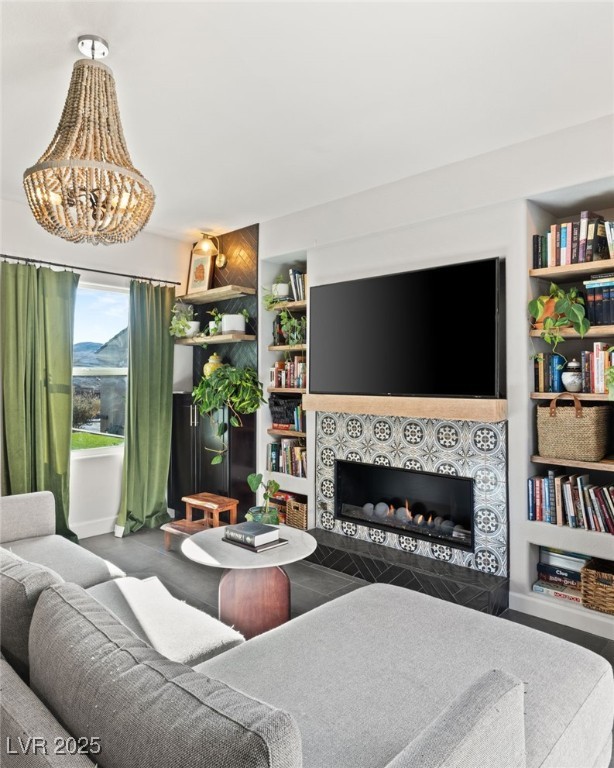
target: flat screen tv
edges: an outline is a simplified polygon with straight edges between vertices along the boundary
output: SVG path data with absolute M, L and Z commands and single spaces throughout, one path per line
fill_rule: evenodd
M 498 257 L 481 260 L 316 286 L 310 289 L 309 368 L 309 392 L 317 394 L 486 398 L 505 397 L 504 261 Z

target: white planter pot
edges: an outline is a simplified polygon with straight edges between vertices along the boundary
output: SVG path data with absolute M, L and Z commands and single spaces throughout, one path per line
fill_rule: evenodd
M 217 325 L 216 321 L 209 321 L 209 335 L 211 336 L 215 335 L 218 331 L 217 330 Z
M 277 283 L 272 285 L 272 295 L 280 299 L 283 299 L 289 296 L 289 283 Z
M 245 333 L 245 318 L 240 314 L 225 314 L 222 316 L 221 329 L 222 334 L 236 332 L 241 333 Z
M 200 330 L 200 321 L 190 321 L 189 324 L 189 329 L 186 334 L 186 337 L 192 337 L 198 334 Z

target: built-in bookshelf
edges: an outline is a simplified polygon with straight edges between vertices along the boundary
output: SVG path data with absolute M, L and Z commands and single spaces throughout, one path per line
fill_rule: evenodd
M 609 637 L 614 631 L 614 617 L 585 607 L 573 592 L 570 598 L 562 589 L 556 597 L 554 590 L 535 588 L 544 547 L 599 559 L 614 560 L 614 477 L 614 441 L 608 455 L 596 462 L 552 458 L 538 455 L 536 447 L 529 457 L 533 467 L 527 479 L 527 511 L 525 524 L 516 528 L 516 546 L 522 547 L 521 561 L 524 569 L 519 580 L 521 587 L 512 606 L 546 619 Z M 593 249 L 599 260 L 579 262 L 578 257 L 583 252 L 580 248 L 580 219 L 599 218 L 582 215 L 582 209 L 552 212 L 535 206 L 529 226 L 538 228 L 528 232 L 530 248 L 529 298 L 548 293 L 551 282 L 568 289 L 573 286 L 585 293 L 585 282 L 596 275 L 614 273 L 614 261 L 603 248 L 608 246 L 594 240 Z M 609 402 L 608 391 L 590 391 L 604 388 L 602 380 L 597 386 L 585 369 L 585 361 L 595 366 L 595 359 L 586 353 L 596 354 L 613 343 L 614 327 L 610 322 L 597 324 L 593 315 L 590 329 L 582 337 L 572 328 L 559 328 L 561 340 L 555 350 L 563 357 L 553 362 L 565 365 L 572 357 L 583 363 L 582 392 L 574 393 L 584 408 Z M 539 355 L 545 356 L 553 351 L 542 338 L 542 331 L 531 327 L 529 333 L 532 350 L 530 379 L 531 387 L 532 419 L 536 407 L 544 407 L 564 389 L 551 374 L 538 378 Z M 577 476 L 582 477 L 589 501 L 599 506 L 582 508 L 580 520 L 576 516 L 580 498 L 575 488 Z M 540 509 L 536 508 L 535 488 L 542 492 L 548 484 L 549 506 L 545 508 L 543 498 L 539 499 Z M 562 228 L 571 239 L 562 260 L 559 249 Z M 550 255 L 537 256 L 536 249 L 546 247 L 546 235 L 550 243 Z M 614 211 L 605 208 L 597 213 L 607 220 Z M 609 361 L 605 358 L 599 362 L 607 369 Z M 539 391 L 553 387 L 558 391 Z M 611 486 L 613 494 L 604 495 Z M 605 342 L 600 349 L 598 342 Z
M 280 484 L 281 490 L 306 500 L 312 525 L 315 518 L 311 504 L 313 493 L 308 454 L 314 416 L 304 411 L 302 398 L 307 391 L 307 320 L 308 306 L 306 280 L 306 260 L 303 253 L 261 260 L 261 291 L 259 331 L 262 338 L 269 338 L 269 344 L 261 346 L 259 353 L 259 369 L 264 382 L 268 406 L 260 408 L 259 419 L 260 432 L 258 469 Z M 271 301 L 272 285 L 281 278 L 289 284 L 288 295 Z M 294 321 L 291 337 L 287 326 L 290 321 Z

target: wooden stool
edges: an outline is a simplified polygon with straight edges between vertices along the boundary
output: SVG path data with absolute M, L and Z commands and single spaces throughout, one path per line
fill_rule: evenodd
M 205 530 L 208 526 L 208 517 L 201 521 L 193 521 L 179 520 L 175 522 L 166 523 L 160 526 L 160 530 L 164 531 L 164 547 L 167 551 L 171 549 L 172 536 L 188 537 L 200 531 Z
M 205 514 L 204 520 L 207 521 L 209 527 L 220 527 L 220 521 L 219 517 L 221 512 L 229 512 L 229 524 L 237 524 L 237 514 L 238 500 L 209 493 L 201 493 L 181 498 L 186 504 L 186 522 L 192 522 L 192 509 L 197 509 L 202 510 Z M 223 526 L 228 523 L 222 523 Z

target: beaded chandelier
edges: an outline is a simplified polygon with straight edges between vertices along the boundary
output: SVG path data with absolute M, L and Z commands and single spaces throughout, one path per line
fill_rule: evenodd
M 132 164 L 123 133 L 112 72 L 107 66 L 94 58 L 106 56 L 108 45 L 99 38 L 90 35 L 79 38 L 79 49 L 91 51 L 92 59 L 80 59 L 75 62 L 65 105 L 53 140 L 36 164 L 24 172 L 23 182 L 29 204 L 37 222 L 49 232 L 72 242 L 102 243 L 106 245 L 130 241 L 147 224 L 153 209 L 155 196 L 152 186 Z

